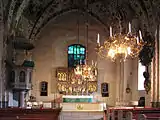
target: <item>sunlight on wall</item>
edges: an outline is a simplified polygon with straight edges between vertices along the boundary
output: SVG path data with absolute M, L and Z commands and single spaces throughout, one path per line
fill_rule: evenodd
M 145 89 L 144 87 L 144 83 L 145 77 L 144 79 L 143 73 L 145 70 L 145 66 L 141 66 L 143 65 L 139 62 L 138 67 L 138 90 L 144 90 Z

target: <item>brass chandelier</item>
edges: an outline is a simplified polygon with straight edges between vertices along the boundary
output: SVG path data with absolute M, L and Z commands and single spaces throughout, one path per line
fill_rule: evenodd
M 74 70 L 75 75 L 79 78 L 80 78 L 85 81 L 96 81 L 98 72 L 97 71 L 97 62 L 94 63 L 92 59 L 92 63 L 90 66 L 88 63 L 88 14 L 87 12 L 87 17 L 85 25 L 87 26 L 85 26 L 86 30 L 86 58 L 84 66 L 80 60 L 80 64 L 76 66 L 76 68 Z M 78 25 L 78 44 L 79 42 L 79 23 Z M 87 1 L 87 5 L 88 7 L 88 3 Z
M 82 64 L 76 66 L 75 70 L 74 68 L 74 73 L 78 76 L 82 78 L 83 80 L 88 81 L 95 81 L 97 77 L 97 67 L 96 63 L 97 65 L 96 61 L 94 64 L 92 61 L 92 65 L 88 65 L 86 62 L 83 66 Z
M 129 22 L 129 32 L 126 34 L 121 34 L 122 28 L 120 24 L 120 33 L 118 34 L 112 35 L 112 27 L 110 27 L 110 35 L 109 39 L 107 39 L 101 47 L 100 43 L 99 34 L 98 35 L 97 41 L 98 45 L 98 54 L 100 57 L 108 59 L 109 58 L 113 61 L 115 61 L 117 59 L 121 61 L 125 61 L 126 59 L 131 57 L 132 58 L 137 57 L 139 53 L 143 47 L 144 43 L 142 38 L 142 34 L 140 30 L 139 31 L 139 35 L 133 34 L 131 31 L 131 25 Z
M 94 63 L 92 59 L 92 63 L 90 66 L 88 63 L 88 23 L 86 23 L 86 33 L 87 31 L 86 36 L 86 58 L 84 66 L 80 60 L 80 64 L 76 66 L 76 68 L 74 70 L 75 75 L 79 78 L 83 79 L 85 81 L 96 81 L 98 72 L 97 71 L 97 62 Z

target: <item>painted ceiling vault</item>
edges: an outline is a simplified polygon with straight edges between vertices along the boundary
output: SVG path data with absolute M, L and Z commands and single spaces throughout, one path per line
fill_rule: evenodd
M 122 21 L 122 26 L 126 24 L 127 22 L 131 21 L 136 23 L 135 27 L 136 31 L 137 29 L 141 29 L 142 31 L 146 30 L 150 32 L 154 32 L 155 30 L 155 25 L 159 22 L 160 16 L 160 0 L 89 0 L 86 2 L 87 0 L 3 0 L 4 9 L 4 20 L 7 25 L 8 35 L 12 35 L 14 31 L 15 34 L 19 34 L 24 36 L 28 39 L 32 40 L 36 39 L 36 38 L 42 29 L 46 26 L 48 22 L 58 17 L 73 11 L 77 11 L 80 12 L 85 15 L 84 13 L 88 13 L 89 16 L 93 18 L 102 25 L 103 25 L 104 29 L 108 29 L 109 25 L 111 25 L 116 28 L 119 23 L 118 19 Z

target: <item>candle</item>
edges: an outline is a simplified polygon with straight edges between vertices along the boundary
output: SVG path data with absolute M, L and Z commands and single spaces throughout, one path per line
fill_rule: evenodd
M 92 59 L 92 66 L 94 64 Z
M 95 66 L 97 66 L 97 62 L 95 62 Z
M 97 39 L 97 43 L 99 44 L 100 43 L 99 34 L 98 32 Z
M 112 37 L 112 27 L 110 25 L 110 37 Z
M 140 30 L 139 31 L 140 40 L 142 40 L 142 34 Z
M 129 33 L 131 33 L 131 23 L 129 21 Z
M 139 37 L 137 35 L 137 45 L 139 42 Z
M 100 45 L 100 36 L 98 32 L 97 37 L 97 41 L 99 47 Z

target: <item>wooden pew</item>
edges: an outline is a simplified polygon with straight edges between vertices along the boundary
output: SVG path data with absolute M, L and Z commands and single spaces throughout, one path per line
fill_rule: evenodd
M 133 116 L 132 114 L 132 119 L 137 120 L 138 120 L 138 116 L 143 114 L 144 115 L 147 117 L 144 119 L 149 120 L 160 120 L 159 117 L 160 119 L 160 108 L 139 108 L 127 109 L 123 109 L 119 108 L 117 109 L 113 109 L 109 110 L 112 112 L 109 114 L 112 114 L 112 120 L 121 119 L 119 120 L 123 119 L 130 120 L 131 118 L 131 116 L 129 115 L 130 117 L 127 117 L 127 114 L 129 113 L 131 114 L 132 112 Z
M 8 108 L 6 109 L 0 109 L 0 120 L 58 120 L 61 110 L 61 108 L 53 109 L 29 109 L 13 108 Z

